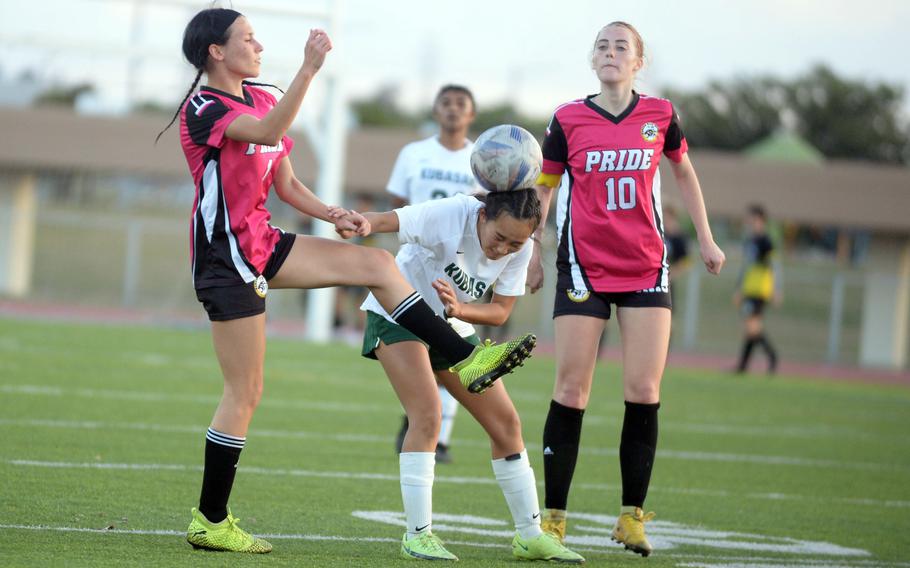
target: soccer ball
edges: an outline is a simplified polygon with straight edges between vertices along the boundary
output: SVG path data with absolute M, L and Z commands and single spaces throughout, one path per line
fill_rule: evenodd
M 515 125 L 499 125 L 486 130 L 476 139 L 470 158 L 471 167 L 475 177 L 483 188 L 490 191 L 503 191 L 532 188 L 540 174 L 542 161 L 542 152 L 537 140 L 525 129 Z

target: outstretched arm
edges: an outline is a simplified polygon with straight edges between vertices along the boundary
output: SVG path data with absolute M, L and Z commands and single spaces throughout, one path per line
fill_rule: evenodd
M 278 197 L 302 213 L 309 216 L 334 224 L 338 233 L 349 232 L 351 237 L 355 234 L 364 236 L 370 232 L 369 223 L 360 215 L 336 206 L 327 206 L 307 187 L 296 177 L 289 159 L 286 155 L 281 160 L 273 182 Z

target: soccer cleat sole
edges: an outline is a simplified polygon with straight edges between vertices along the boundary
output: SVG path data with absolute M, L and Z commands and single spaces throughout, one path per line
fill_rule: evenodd
M 444 558 L 425 555 L 409 550 L 402 550 L 401 556 L 406 559 L 414 560 L 438 561 L 443 562 L 457 562 L 459 558 Z
M 531 334 L 521 342 L 521 344 L 496 369 L 477 378 L 468 387 L 468 391 L 475 394 L 480 394 L 486 390 L 497 380 L 503 376 L 512 372 L 517 367 L 522 366 L 525 360 L 531 357 L 531 352 L 536 344 L 536 336 Z
M 641 555 L 643 557 L 648 557 L 652 551 L 638 547 L 631 546 L 616 538 L 611 535 L 611 540 L 619 544 L 622 544 L 625 548 L 625 549 L 637 554 Z
M 512 556 L 520 562 L 550 562 L 554 563 L 563 564 L 582 565 L 586 563 L 586 560 L 582 559 L 581 560 L 573 559 L 570 560 L 557 558 L 526 558 L 518 556 Z

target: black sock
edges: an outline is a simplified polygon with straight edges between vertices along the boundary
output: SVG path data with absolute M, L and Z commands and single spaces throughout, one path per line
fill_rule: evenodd
M 744 372 L 746 369 L 754 347 L 757 341 L 754 337 L 746 337 L 743 344 L 739 362 L 737 368 L 739 372 Z
M 777 363 L 777 352 L 764 334 L 760 334 L 757 339 L 756 342 L 762 346 L 767 355 L 769 368 L 772 372 L 776 369 Z
M 584 410 L 565 406 L 555 401 L 551 401 L 543 433 L 543 450 L 545 485 L 545 508 L 567 510 L 567 500 L 577 460 Z
M 474 351 L 474 346 L 459 336 L 447 322 L 436 314 L 416 291 L 398 305 L 390 314 L 394 321 L 411 332 L 441 354 L 453 365 L 457 364 L 467 358 Z
M 205 460 L 202 489 L 200 499 L 199 511 L 212 523 L 219 523 L 227 517 L 227 505 L 234 480 L 239 457 L 245 443 L 245 438 L 227 435 L 209 428 L 206 435 Z
M 625 413 L 619 453 L 623 487 L 622 506 L 642 507 L 646 497 L 655 455 L 658 435 L 658 411 L 660 404 L 641 404 L 625 401 Z

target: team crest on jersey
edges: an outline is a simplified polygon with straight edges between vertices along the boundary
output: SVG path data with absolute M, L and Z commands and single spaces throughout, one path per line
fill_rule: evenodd
M 268 290 L 268 284 L 264 276 L 260 275 L 253 281 L 253 288 L 257 295 L 261 298 L 265 298 L 267 294 Z
M 656 124 L 652 122 L 647 122 L 642 126 L 641 131 L 641 135 L 643 139 L 647 142 L 654 142 L 657 138 L 658 132 L 658 128 Z
M 591 294 L 590 290 L 585 290 L 567 289 L 566 292 L 568 298 L 572 301 L 577 303 L 581 303 L 587 301 Z

